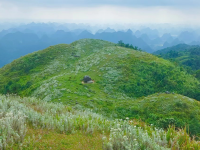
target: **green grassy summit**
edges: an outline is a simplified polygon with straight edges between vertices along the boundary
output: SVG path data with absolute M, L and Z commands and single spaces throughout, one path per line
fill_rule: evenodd
M 178 67 L 166 60 L 157 57 L 147 53 L 117 46 L 112 43 L 100 40 L 84 39 L 75 42 L 69 45 L 63 44 L 50 47 L 44 50 L 27 55 L 16 60 L 0 69 L 1 80 L 0 83 L 0 89 L 1 93 L 16 93 L 20 95 L 34 96 L 48 100 L 48 101 L 61 99 L 64 102 L 66 98 L 70 99 L 70 97 L 78 99 L 92 99 L 97 98 L 126 99 L 127 97 L 134 98 L 145 96 L 158 92 L 173 91 L 200 100 L 199 94 L 199 82 L 192 76 L 183 71 Z M 90 85 L 81 83 L 81 81 L 85 75 L 89 75 L 96 83 Z
M 193 76 L 188 74 L 179 67 L 168 61 L 145 52 L 139 51 L 118 46 L 112 43 L 100 40 L 90 39 L 84 39 L 74 42 L 69 45 L 63 44 L 52 46 L 44 50 L 27 55 L 16 60 L 0 69 L 0 91 L 2 94 L 15 93 L 21 96 L 31 96 L 39 98 L 45 101 L 57 102 L 73 106 L 79 109 L 84 107 L 92 109 L 107 116 L 117 118 L 123 118 L 127 117 L 134 118 L 141 118 L 149 123 L 155 120 L 159 120 L 158 126 L 163 127 L 167 127 L 171 122 L 181 127 L 190 122 L 192 117 L 196 115 L 196 112 L 191 110 L 188 114 L 181 109 L 188 109 L 187 105 L 182 108 L 182 102 L 180 108 L 175 109 L 175 102 L 170 95 L 157 96 L 158 102 L 144 104 L 140 103 L 140 99 L 144 99 L 144 97 L 156 93 L 168 91 L 187 96 L 195 99 L 200 100 L 200 85 L 198 80 Z M 83 84 L 82 80 L 85 75 L 90 76 L 95 83 L 90 84 Z M 168 98 L 172 100 L 170 106 L 166 105 L 162 99 Z M 163 113 L 165 109 L 170 112 Z M 172 106 L 173 111 L 169 110 Z M 184 97 L 179 100 L 185 100 Z

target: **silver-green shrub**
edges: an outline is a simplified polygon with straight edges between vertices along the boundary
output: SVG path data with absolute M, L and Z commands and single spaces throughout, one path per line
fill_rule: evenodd
M 127 117 L 127 120 L 124 121 L 120 120 L 115 120 L 115 122 L 113 126 L 110 131 L 109 139 L 103 136 L 104 144 L 103 146 L 104 150 L 138 150 L 142 149 L 149 150 L 165 150 L 170 149 L 166 147 L 168 147 L 168 143 L 166 139 L 166 135 L 165 131 L 156 129 L 157 130 L 153 130 L 153 128 L 149 128 L 151 135 L 148 134 L 147 130 L 142 129 L 141 127 L 138 127 L 131 125 L 130 124 Z
M 0 149 L 5 149 L 8 143 L 12 144 L 15 143 L 22 142 L 25 136 L 26 132 L 26 115 L 20 110 L 21 106 L 16 102 L 8 99 L 4 96 L 0 96 Z
M 134 122 L 128 119 L 124 120 L 119 119 L 117 120 L 110 120 L 89 110 L 76 110 L 68 106 L 58 103 L 52 103 L 36 99 L 37 98 L 20 98 L 19 96 L 9 95 L 6 96 L 0 95 L 0 149 L 5 149 L 9 144 L 9 147 L 16 143 L 21 143 L 24 139 L 26 134 L 27 126 L 29 127 L 43 129 L 48 129 L 56 131 L 60 133 L 73 133 L 79 131 L 86 133 L 91 134 L 95 131 L 98 131 L 106 134 L 103 138 L 103 150 L 138 150 L 142 149 L 149 150 L 156 150 L 179 149 L 180 146 L 178 140 L 180 141 L 183 137 L 186 137 L 185 133 L 181 130 L 177 132 L 171 128 L 167 131 L 162 130 L 147 126 L 140 127 L 134 126 Z M 196 145 L 197 149 L 199 149 L 198 142 L 193 142 L 193 145 Z M 189 142 L 191 139 L 187 134 Z M 109 133 L 109 139 L 107 137 Z
M 22 142 L 26 134 L 26 124 L 34 128 L 40 128 L 45 129 L 43 128 L 54 130 L 61 133 L 65 132 L 72 133 L 78 130 L 91 134 L 95 131 L 104 131 L 102 130 L 108 131 L 112 123 L 100 115 L 96 114 L 89 110 L 79 111 L 58 103 L 57 104 L 45 102 L 45 101 L 38 100 L 34 98 L 22 98 L 15 96 L 10 95 L 4 96 L 0 95 L 0 136 L 0 149 L 5 149 L 8 144 L 12 144 Z

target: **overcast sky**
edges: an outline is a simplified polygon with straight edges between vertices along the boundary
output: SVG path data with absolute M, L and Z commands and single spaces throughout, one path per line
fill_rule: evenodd
M 199 17 L 200 13 L 200 0 L 0 0 L 0 20 L 9 20 L 14 21 L 18 20 L 39 21 L 47 22 L 48 21 L 72 22 L 79 23 L 91 23 L 95 24 L 97 23 L 101 24 L 110 23 L 134 23 L 138 24 L 155 23 L 164 23 L 181 24 L 200 25 L 200 21 Z

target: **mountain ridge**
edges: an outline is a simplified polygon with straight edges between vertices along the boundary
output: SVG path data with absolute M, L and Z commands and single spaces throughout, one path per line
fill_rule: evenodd
M 106 76 L 109 82 L 114 84 L 119 85 L 118 90 L 120 89 L 126 93 L 130 96 L 129 90 L 133 90 L 133 88 L 125 87 L 121 87 L 120 84 L 127 83 L 125 79 L 126 71 L 129 75 L 127 79 L 133 87 L 137 88 L 141 86 L 146 87 L 140 77 L 147 73 L 151 76 L 147 79 L 150 81 L 157 81 L 156 76 L 163 72 L 170 73 L 163 70 L 163 71 L 154 70 L 155 65 L 159 68 L 160 65 L 169 70 L 170 67 L 175 72 L 169 71 L 174 75 L 180 71 L 180 69 L 169 62 L 147 53 L 124 48 L 120 47 L 113 43 L 100 40 L 84 39 L 74 42 L 69 45 L 63 44 L 50 47 L 42 51 L 35 52 L 26 56 L 25 56 L 2 68 L 0 71 L 3 75 L 3 69 L 6 73 L 9 70 L 13 72 L 21 70 L 21 75 L 26 76 L 29 72 L 32 74 L 40 72 L 36 69 L 42 67 L 41 73 L 43 72 L 42 78 L 45 78 L 49 75 L 58 74 L 60 70 L 61 72 L 65 72 L 65 69 L 72 72 L 70 73 L 76 75 L 78 72 L 82 74 L 87 74 L 87 72 L 91 74 L 95 74 L 96 77 L 98 72 L 107 72 L 109 76 L 114 76 L 112 77 L 117 79 L 110 79 Z M 147 88 L 151 91 L 149 94 L 153 94 L 155 89 L 159 90 L 159 86 L 154 85 L 152 91 L 150 87 Z M 182 79 L 179 80 L 184 80 L 190 76 L 183 73 Z M 161 82 L 163 83 L 164 75 L 161 79 L 158 75 L 158 80 L 162 79 Z M 190 82 L 195 84 L 199 81 L 195 81 L 195 80 Z M 137 77 L 138 81 L 130 80 Z M 105 70 L 106 66 L 111 69 Z M 112 70 L 116 75 L 111 74 Z M 135 75 L 133 76 L 130 71 L 132 71 Z M 146 92 L 138 91 L 140 93 L 144 93 Z M 74 55 L 79 56 L 74 58 Z M 137 97 L 143 95 L 139 94 Z M 123 61 L 124 58 L 127 61 Z M 145 75 L 143 78 L 146 79 Z M 154 74 L 157 72 L 159 74 Z M 155 77 L 153 78 L 153 73 Z M 98 78 L 103 78 L 99 76 Z M 122 78 L 119 76 L 124 76 Z M 108 64 L 105 62 L 109 62 Z M 169 79 L 169 83 L 171 82 Z M 102 85 L 105 83 L 101 83 Z M 136 93 L 133 95 L 137 95 Z M 101 68 L 101 70 L 98 69 Z

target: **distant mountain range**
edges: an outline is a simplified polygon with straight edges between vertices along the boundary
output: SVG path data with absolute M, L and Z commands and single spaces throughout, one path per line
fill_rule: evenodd
M 32 52 L 40 50 L 52 45 L 64 43 L 65 44 L 69 44 L 77 40 L 86 38 L 95 39 L 100 39 L 116 43 L 121 40 L 125 43 L 128 43 L 138 47 L 147 52 L 152 53 L 157 50 L 181 44 L 196 45 L 200 45 L 200 36 L 196 33 L 187 31 L 183 32 L 178 35 L 174 36 L 169 33 L 165 33 L 162 35 L 160 35 L 158 30 L 154 29 L 146 28 L 139 30 L 137 30 L 134 32 L 130 29 L 126 31 L 117 31 L 113 29 L 109 28 L 105 29 L 100 29 L 93 33 L 89 30 L 90 28 L 86 26 L 81 25 L 73 24 L 62 25 L 54 23 L 32 23 L 25 25 L 21 25 L 15 28 L 11 28 L 7 30 L 2 30 L 0 33 L 0 67 L 10 62 L 15 59 Z
M 128 43 L 138 47 L 150 53 L 153 52 L 152 48 L 141 39 L 134 36 L 131 30 L 129 30 L 126 32 L 119 31 L 117 32 L 104 32 L 93 34 L 86 30 L 83 31 L 77 34 L 78 31 L 73 32 L 67 32 L 63 30 L 58 30 L 51 34 L 37 35 L 39 34 L 33 33 L 27 33 L 19 31 L 14 30 L 14 32 L 4 31 L 3 30 L 0 34 L 0 67 L 1 67 L 6 64 L 11 62 L 11 61 L 29 53 L 43 49 L 49 46 L 63 43 L 64 44 L 69 44 L 76 40 L 88 38 L 93 39 L 100 39 L 116 43 L 121 40 L 122 40 L 126 43 Z

